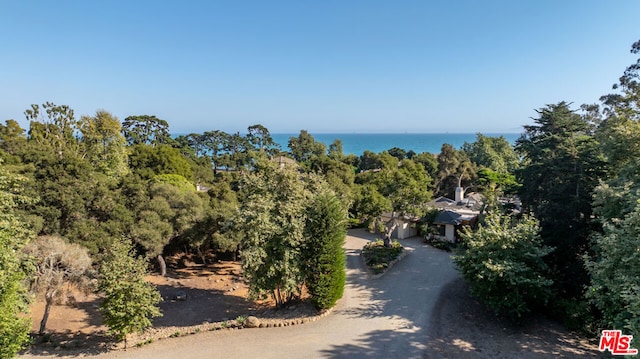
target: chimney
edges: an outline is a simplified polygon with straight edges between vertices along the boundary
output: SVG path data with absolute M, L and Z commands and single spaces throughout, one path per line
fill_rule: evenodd
M 458 203 L 463 201 L 464 197 L 464 188 L 462 187 L 456 187 L 455 190 L 455 202 Z

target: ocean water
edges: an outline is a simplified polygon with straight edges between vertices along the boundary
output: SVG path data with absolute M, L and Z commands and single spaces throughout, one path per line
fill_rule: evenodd
M 450 133 L 436 134 L 355 134 L 351 133 L 347 134 L 315 134 L 311 133 L 315 140 L 323 143 L 328 147 L 336 139 L 341 139 L 343 146 L 343 152 L 346 154 L 354 154 L 360 156 L 366 150 L 377 153 L 396 147 L 403 149 L 407 151 L 412 150 L 416 153 L 428 152 L 433 153 L 440 153 L 441 148 L 444 143 L 451 144 L 455 149 L 460 149 L 465 142 L 473 143 L 476 139 L 476 133 L 466 133 L 454 134 Z M 288 151 L 288 141 L 290 137 L 296 137 L 300 134 L 271 134 L 274 141 L 280 145 L 283 151 Z M 513 144 L 519 138 L 520 134 L 512 133 L 487 133 L 483 136 L 492 137 L 504 136 L 506 140 Z

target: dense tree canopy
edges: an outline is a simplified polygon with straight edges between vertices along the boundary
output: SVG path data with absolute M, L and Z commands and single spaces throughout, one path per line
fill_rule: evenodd
M 454 194 L 455 188 L 459 186 L 466 187 L 472 184 L 476 176 L 475 169 L 472 163 L 469 159 L 464 151 L 456 150 L 452 145 L 444 143 L 440 153 L 437 157 L 437 165 L 438 175 L 436 183 L 436 193 L 441 196 L 445 196 L 450 198 L 454 198 Z
M 518 168 L 520 161 L 511 144 L 503 136 L 497 137 L 489 137 L 478 133 L 475 142 L 469 143 L 465 142 L 462 149 L 470 160 L 478 167 L 488 168 L 499 173 L 511 173 Z
M 589 281 L 579 256 L 588 249 L 588 237 L 595 228 L 592 218 L 592 194 L 604 172 L 605 164 L 597 141 L 593 134 L 594 125 L 568 107 L 568 103 L 562 102 L 555 105 L 550 105 L 538 111 L 539 115 L 534 125 L 525 126 L 525 132 L 517 142 L 517 149 L 523 157 L 523 168 L 517 172 L 521 184 L 520 193 L 524 206 L 532 212 L 540 220 L 541 236 L 546 244 L 556 249 L 549 257 L 549 264 L 556 272 L 558 292 L 570 297 L 581 295 L 583 286 Z
M 463 276 L 471 285 L 472 292 L 481 299 L 498 314 L 503 314 L 517 321 L 521 320 L 533 307 L 545 304 L 551 294 L 551 285 L 553 281 L 550 277 L 549 269 L 543 258 L 551 252 L 552 248 L 543 245 L 539 235 L 539 226 L 534 217 L 528 217 L 518 220 L 495 211 L 490 213 L 476 232 L 467 227 L 462 234 L 466 249 L 454 258 Z
M 304 280 L 301 263 L 302 257 L 302 243 L 304 242 L 305 214 L 306 207 L 312 195 L 301 179 L 298 172 L 290 168 L 278 169 L 266 162 L 259 170 L 245 177 L 243 181 L 243 199 L 239 214 L 244 235 L 241 254 L 243 270 L 249 282 L 249 287 L 253 296 L 260 298 L 270 294 L 278 306 L 300 296 Z
M 637 249 L 640 245 L 640 90 L 638 83 L 640 72 L 640 57 L 637 62 L 628 67 L 614 89 L 620 89 L 618 93 L 607 95 L 602 98 L 605 106 L 604 119 L 597 134 L 609 166 L 609 172 L 596 189 L 594 197 L 594 212 L 603 226 L 603 233 L 596 233 L 593 238 L 593 249 L 586 259 L 592 280 L 586 295 L 602 314 L 602 320 L 597 327 L 602 329 L 620 328 L 637 338 L 640 334 L 640 285 L 638 274 L 640 264 Z M 632 45 L 632 53 L 640 55 L 640 40 Z
M 204 262 L 223 254 L 240 254 L 253 295 L 272 295 L 280 305 L 298 296 L 305 286 L 320 309 L 331 306 L 340 295 L 344 282 L 342 245 L 346 212 L 352 225 L 373 226 L 384 212 L 422 216 L 432 195 L 453 197 L 457 185 L 483 192 L 489 199 L 499 192 L 518 193 L 527 214 L 522 221 L 491 214 L 478 232 L 464 231 L 470 253 L 461 267 L 477 279 L 479 273 L 490 281 L 474 283 L 474 290 L 500 312 L 519 316 L 553 294 L 556 303 L 569 300 L 581 308 L 589 308 L 583 297 L 585 285 L 604 326 L 621 326 L 639 335 L 637 261 L 631 248 L 637 247 L 640 188 L 640 59 L 625 71 L 613 93 L 602 98 L 602 109 L 596 105 L 583 106 L 584 113 L 575 111 L 564 101 L 541 108 L 532 125 L 526 126 L 514 149 L 505 138 L 480 135 L 459 149 L 445 143 L 438 154 L 420 153 L 395 147 L 380 153 L 344 154 L 340 138 L 326 146 L 304 130 L 288 141 L 288 152 L 281 151 L 264 125 L 249 125 L 245 134 L 211 130 L 171 138 L 168 122 L 153 115 L 127 116 L 121 125 L 116 117 L 104 110 L 77 119 L 71 107 L 48 102 L 27 108 L 28 132 L 11 119 L 0 125 L 0 188 L 5 178 L 20 178 L 24 183 L 17 198 L 3 186 L 0 201 L 31 198 L 0 208 L 0 238 L 5 248 L 23 249 L 32 230 L 41 238 L 26 248 L 32 252 L 56 243 L 74 253 L 88 251 L 95 264 L 114 259 L 113 247 L 130 237 L 133 246 L 122 251 L 148 260 L 157 257 L 163 270 L 163 256 L 178 250 L 189 251 Z M 25 323 L 12 317 L 24 307 L 20 261 L 4 252 L 0 258 L 0 333 L 11 341 L 0 343 L 0 357 L 10 356 L 24 344 Z M 632 53 L 640 53 L 640 41 L 633 44 Z M 278 161 L 281 168 L 268 160 L 278 156 Z M 131 330 L 121 326 L 119 334 Z

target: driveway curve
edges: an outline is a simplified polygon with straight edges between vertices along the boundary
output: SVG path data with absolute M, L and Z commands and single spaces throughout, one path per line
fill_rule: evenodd
M 374 235 L 362 230 L 350 230 L 345 245 L 347 253 L 347 282 L 344 295 L 331 314 L 320 320 L 302 325 L 283 327 L 206 332 L 195 335 L 162 340 L 140 348 L 108 353 L 91 357 L 96 358 L 168 359 L 179 358 L 409 358 L 422 358 L 427 347 L 427 328 L 433 309 L 443 287 L 457 277 L 449 254 L 426 245 L 418 237 L 400 241 L 410 253 L 380 278 L 372 279 L 363 268 L 359 253 L 364 244 L 374 239 Z

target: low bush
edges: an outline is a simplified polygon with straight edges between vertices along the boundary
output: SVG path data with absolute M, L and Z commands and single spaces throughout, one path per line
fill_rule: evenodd
M 385 247 L 383 240 L 376 240 L 365 245 L 362 250 L 363 257 L 368 268 L 375 274 L 381 273 L 388 268 L 390 263 L 394 260 L 398 258 L 404 249 L 400 243 L 396 240 L 392 241 L 390 247 Z
M 464 229 L 461 236 L 465 245 L 454 258 L 459 271 L 471 286 L 471 292 L 498 315 L 504 315 L 516 322 L 522 322 L 525 316 L 532 308 L 546 304 L 551 295 L 551 286 L 553 282 L 550 278 L 549 269 L 543 259 L 552 249 L 543 245 L 539 237 L 539 224 L 535 218 L 526 216 L 519 220 L 497 213 L 490 213 L 483 224 L 475 232 L 468 228 Z
M 433 238 L 435 239 L 425 239 L 425 243 L 426 243 L 437 249 L 443 250 L 448 252 L 452 252 L 453 251 L 457 248 L 457 244 L 455 243 L 450 242 Z

